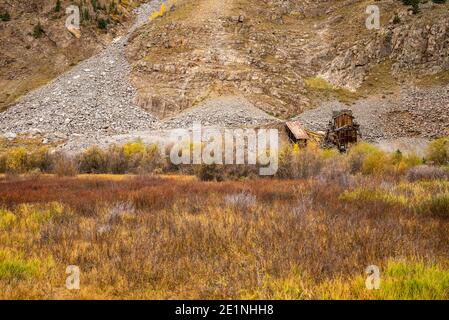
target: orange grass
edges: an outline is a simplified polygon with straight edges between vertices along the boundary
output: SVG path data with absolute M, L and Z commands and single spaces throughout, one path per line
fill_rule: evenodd
M 412 192 L 446 192 L 449 188 L 445 182 L 431 182 L 401 185 L 397 182 L 387 182 L 371 177 L 353 177 L 348 188 L 318 180 L 292 180 L 258 179 L 239 182 L 200 182 L 193 178 L 155 177 L 92 177 L 62 178 L 43 176 L 38 179 L 0 179 L 0 271 L 0 298 L 39 299 L 96 299 L 231 298 L 316 299 L 332 297 L 345 298 L 375 298 L 379 296 L 360 287 L 365 268 L 373 264 L 386 268 L 394 262 L 436 264 L 446 273 L 448 266 L 447 254 L 449 247 L 449 219 L 418 214 L 408 202 L 412 203 Z M 78 265 L 81 270 L 81 288 L 78 292 L 65 289 L 65 270 L 68 265 Z M 369 197 L 360 188 L 371 188 L 385 192 L 388 196 Z M 9 254 L 4 274 L 2 278 L 2 251 Z M 417 298 L 428 298 L 423 292 L 417 291 Z M 384 297 L 396 297 L 395 290 Z M 444 296 L 444 289 L 438 297 Z M 401 283 L 394 279 L 391 283 Z

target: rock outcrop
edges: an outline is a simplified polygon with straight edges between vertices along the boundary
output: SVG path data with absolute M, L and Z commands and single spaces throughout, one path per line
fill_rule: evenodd
M 282 118 L 291 118 L 314 106 L 311 94 L 304 80 L 313 77 L 322 77 L 335 86 L 356 91 L 362 85 L 373 69 L 388 61 L 388 67 L 383 72 L 399 84 L 426 74 L 434 74 L 449 69 L 448 43 L 449 39 L 449 3 L 423 7 L 419 15 L 409 14 L 406 7 L 400 1 L 392 0 L 375 2 L 381 8 L 381 30 L 368 30 L 364 22 L 367 18 L 366 7 L 372 2 L 351 0 L 339 1 L 305 1 L 297 0 L 235 1 L 201 0 L 194 3 L 183 0 L 178 0 L 174 8 L 166 16 L 139 30 L 131 40 L 128 50 L 128 59 L 133 62 L 132 82 L 138 88 L 138 104 L 162 118 L 172 116 L 199 104 L 205 100 L 225 95 L 241 96 L 269 114 Z M 375 86 L 384 84 L 376 80 Z
M 335 53 L 336 57 L 329 63 L 322 66 L 322 76 L 337 86 L 355 90 L 361 85 L 372 68 L 386 60 L 391 61 L 391 72 L 394 77 L 406 81 L 412 74 L 412 78 L 422 75 L 433 74 L 449 69 L 449 6 L 444 4 L 434 5 L 430 4 L 422 8 L 418 15 L 414 15 L 409 11 L 400 7 L 395 3 L 385 6 L 384 10 L 390 10 L 391 19 L 378 31 L 374 30 L 354 41 L 348 42 L 343 39 L 339 49 Z
M 199 104 L 204 100 L 223 95 L 234 95 L 243 97 L 259 108 L 275 116 L 287 118 L 303 111 L 309 104 L 304 87 L 303 78 L 313 74 L 310 64 L 311 58 L 310 51 L 315 50 L 319 53 L 321 44 L 307 42 L 318 30 L 306 20 L 296 5 L 303 1 L 232 1 L 203 0 L 195 2 L 178 1 L 172 12 L 139 30 L 133 38 L 128 49 L 128 59 L 134 61 L 133 82 L 139 92 L 139 104 L 151 112 L 161 117 L 168 117 Z

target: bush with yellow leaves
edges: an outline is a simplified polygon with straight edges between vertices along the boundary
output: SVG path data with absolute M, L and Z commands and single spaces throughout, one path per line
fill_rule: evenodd
M 406 172 L 411 168 L 419 166 L 423 164 L 423 159 L 414 153 L 408 154 L 404 154 L 399 150 L 398 150 L 391 155 L 391 161 L 394 167 L 395 172 L 402 174 Z
M 17 147 L 19 148 L 14 148 L 8 151 L 6 157 L 6 167 L 5 165 L 6 172 L 11 173 L 20 173 L 26 171 L 27 161 L 27 154 L 26 149 L 22 147 Z
M 151 21 L 164 16 L 165 15 L 167 11 L 167 7 L 165 3 L 162 3 L 161 7 L 160 7 L 159 11 L 157 11 L 153 12 L 150 16 L 150 21 Z
M 389 159 L 386 153 L 374 146 L 367 143 L 359 143 L 351 148 L 348 155 L 349 166 L 351 173 L 374 174 L 381 174 L 385 172 L 389 163 Z
M 279 167 L 278 176 L 282 178 L 298 179 L 299 178 L 305 179 L 316 176 L 319 174 L 323 166 L 325 157 L 329 156 L 331 154 L 322 150 L 315 146 L 309 146 L 306 148 L 302 149 L 296 144 L 292 146 L 289 145 L 284 147 L 281 151 L 279 157 Z
M 429 145 L 427 152 L 427 158 L 431 161 L 438 165 L 449 165 L 449 137 L 442 137 L 431 142 Z

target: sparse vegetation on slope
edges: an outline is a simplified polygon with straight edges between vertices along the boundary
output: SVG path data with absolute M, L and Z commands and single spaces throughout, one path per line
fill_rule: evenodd
M 134 8 L 143 1 L 139 0 L 122 1 L 112 0 L 102 0 L 94 2 L 83 0 L 70 1 L 66 0 L 27 0 L 23 1 L 15 1 L 13 6 L 11 1 L 0 2 L 0 22 L 2 26 L 0 33 L 0 85 L 2 89 L 0 93 L 0 112 L 8 107 L 23 95 L 47 83 L 79 62 L 100 51 L 104 45 L 123 32 L 128 25 Z M 71 5 L 79 6 L 80 13 L 81 27 L 80 31 L 81 37 L 78 39 L 67 30 L 65 24 L 67 17 L 66 8 Z M 97 26 L 101 29 L 108 27 L 107 33 L 98 31 Z M 104 24 L 109 21 L 108 26 Z
M 282 1 L 260 1 L 256 3 L 242 0 L 222 1 L 202 0 L 195 3 L 179 0 L 173 9 L 160 19 L 138 31 L 127 51 L 129 59 L 134 62 L 133 82 L 139 90 L 139 104 L 160 117 L 171 116 L 198 104 L 203 100 L 223 95 L 243 96 L 264 111 L 281 118 L 291 118 L 325 100 L 336 99 L 348 104 L 366 96 L 379 95 L 391 95 L 421 78 L 432 77 L 448 69 L 447 57 L 438 53 L 447 51 L 447 3 L 431 5 L 427 3 L 420 14 L 409 15 L 406 7 L 399 1 L 377 2 L 381 12 L 381 30 L 369 30 L 365 23 L 367 6 L 374 4 L 369 1 Z M 326 88 L 318 88 L 313 85 L 318 78 L 333 84 Z

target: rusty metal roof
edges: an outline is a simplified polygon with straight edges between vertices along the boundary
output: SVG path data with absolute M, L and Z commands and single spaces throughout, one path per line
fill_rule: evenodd
M 301 140 L 306 140 L 310 139 L 309 135 L 307 133 L 300 122 L 298 121 L 294 121 L 292 122 L 286 122 L 286 125 L 287 127 L 295 137 L 296 139 Z

